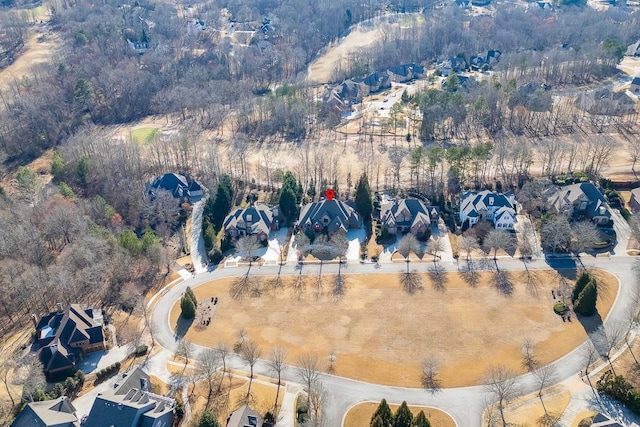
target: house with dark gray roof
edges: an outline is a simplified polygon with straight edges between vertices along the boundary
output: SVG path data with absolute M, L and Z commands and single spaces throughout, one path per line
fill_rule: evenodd
M 466 191 L 461 196 L 459 216 L 461 223 L 467 222 L 470 228 L 482 220 L 491 221 L 496 229 L 513 230 L 516 220 L 516 213 L 515 209 L 514 198 L 512 194 L 497 193 L 487 190 L 478 192 L 476 191 Z
M 301 210 L 297 224 L 302 229 L 308 232 L 318 234 L 322 232 L 326 232 L 331 235 L 338 232 L 345 233 L 350 229 L 357 229 L 362 227 L 361 221 L 353 206 L 346 202 L 335 199 L 330 200 L 326 199 L 320 201 L 307 204 Z
M 197 181 L 193 180 L 186 176 L 174 173 L 168 173 L 158 177 L 151 182 L 147 183 L 146 190 L 147 194 L 153 198 L 160 191 L 167 191 L 175 198 L 179 200 L 179 203 L 193 203 L 202 199 L 203 195 L 203 186 Z
M 75 370 L 75 365 L 85 354 L 105 349 L 102 314 L 99 309 L 83 308 L 77 304 L 71 304 L 66 310 L 62 310 L 62 305 L 58 303 L 56 312 L 49 313 L 38 320 L 34 314 L 32 316 L 36 329 L 36 341 L 38 345 L 38 356 L 44 367 L 45 374 L 50 375 L 67 371 Z
M 561 187 L 558 190 L 549 200 L 551 208 L 557 213 L 576 218 L 584 217 L 600 225 L 607 224 L 611 218 L 611 214 L 603 194 L 592 182 L 585 182 Z
M 355 82 L 361 84 L 364 88 L 366 94 L 377 92 L 386 89 L 391 88 L 391 80 L 388 71 L 381 71 L 379 72 L 374 72 L 370 74 L 363 78 L 359 78 L 351 79 Z
M 630 91 L 634 94 L 640 94 L 640 77 L 634 77 L 631 83 L 630 87 Z
M 494 50 L 492 49 L 487 51 L 470 56 L 470 69 L 477 71 L 486 69 L 488 70 L 500 60 L 501 52 L 498 50 Z
M 424 67 L 418 64 L 414 63 L 409 63 L 389 68 L 387 71 L 391 81 L 396 82 L 402 83 L 406 82 L 423 77 L 425 73 Z
M 413 198 L 397 199 L 391 202 L 382 205 L 380 211 L 380 224 L 382 229 L 386 229 L 390 234 L 405 233 L 411 233 L 417 237 L 424 236 L 432 224 L 437 224 L 439 217 L 439 211 L 437 207 L 431 206 L 426 206 L 421 200 Z
M 175 400 L 170 398 L 155 394 L 150 391 L 150 377 L 140 367 L 136 366 L 120 374 L 112 384 L 111 388 L 97 396 L 89 414 L 84 422 L 84 426 L 99 427 L 170 427 L 173 423 Z
M 630 199 L 628 203 L 631 210 L 634 214 L 636 214 L 640 212 L 640 187 L 631 190 L 631 195 Z
M 247 405 L 243 405 L 229 416 L 226 426 L 229 427 L 263 427 L 264 422 L 262 417 L 254 410 Z
M 66 396 L 62 396 L 56 399 L 45 401 L 28 403 L 18 415 L 10 427 L 79 427 L 80 423 L 76 415 L 76 410 L 70 401 Z
M 226 234 L 233 239 L 249 235 L 253 235 L 260 241 L 264 241 L 268 239 L 270 231 L 279 229 L 280 225 L 279 215 L 279 211 L 277 207 L 272 208 L 260 202 L 245 208 L 239 208 L 229 214 L 224 220 L 223 225 Z

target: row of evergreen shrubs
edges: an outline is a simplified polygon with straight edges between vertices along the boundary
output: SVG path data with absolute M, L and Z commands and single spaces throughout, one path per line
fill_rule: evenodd
M 113 375 L 118 372 L 121 366 L 121 362 L 115 362 L 115 363 L 101 370 L 96 373 L 97 379 L 99 381 L 101 381 Z
M 414 417 L 406 402 L 402 402 L 394 415 L 391 410 L 385 399 L 383 399 L 371 418 L 370 427 L 430 427 L 431 425 L 424 413 L 424 411 L 421 411 Z
M 573 290 L 572 297 L 573 308 L 575 312 L 584 316 L 590 316 L 596 313 L 597 293 L 597 283 L 595 279 L 590 276 L 587 272 L 583 272 L 577 280 Z
M 180 308 L 181 306 L 181 317 L 188 320 L 195 318 L 197 305 L 197 300 L 191 288 L 187 286 L 186 290 L 181 299 Z
M 622 403 L 636 415 L 640 415 L 640 392 L 634 389 L 632 384 L 620 375 L 615 375 L 610 370 L 606 372 L 596 384 L 596 387 L 599 392 L 606 394 Z

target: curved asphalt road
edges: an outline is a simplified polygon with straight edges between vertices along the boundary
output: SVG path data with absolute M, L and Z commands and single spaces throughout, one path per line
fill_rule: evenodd
M 385 386 L 329 375 L 322 375 L 323 384 L 328 391 L 325 406 L 325 425 L 329 427 L 340 426 L 344 415 L 353 404 L 366 400 L 379 401 L 384 398 L 392 402 L 400 402 L 406 400 L 408 404 L 432 406 L 447 411 L 460 427 L 478 427 L 482 425 L 481 415 L 485 404 L 491 397 L 482 386 L 443 389 L 434 394 L 422 389 Z M 227 277 L 235 277 L 246 272 L 244 267 L 213 270 L 182 282 L 160 295 L 151 317 L 158 330 L 154 336 L 162 346 L 171 351 L 175 350 L 177 339 L 168 321 L 171 308 L 188 286 L 195 287 L 212 280 Z M 635 260 L 625 256 L 607 258 L 583 258 L 584 267 L 602 269 L 617 276 L 621 284 L 617 298 L 605 322 L 623 321 L 632 303 L 636 280 L 632 268 Z M 553 363 L 558 373 L 557 382 L 561 382 L 578 373 L 583 367 L 580 351 L 584 344 Z M 343 274 L 366 273 L 397 273 L 404 270 L 404 263 L 379 264 L 350 264 L 342 267 Z M 527 263 L 528 269 L 571 268 L 577 266 L 572 258 L 558 258 L 550 261 L 538 260 Z M 281 275 L 309 274 L 318 274 L 319 265 L 304 265 L 301 271 L 295 266 L 282 266 Z M 530 373 L 519 377 L 519 388 L 522 395 L 536 390 L 535 380 Z M 509 259 L 497 261 L 501 270 L 523 271 L 526 265 L 520 261 Z M 253 266 L 251 270 L 251 275 L 273 275 L 278 273 L 279 266 L 261 267 Z M 286 381 L 299 382 L 295 368 L 288 368 L 282 376 Z M 266 363 L 258 363 L 254 371 L 265 376 L 270 374 Z M 335 263 L 322 266 L 323 274 L 334 274 L 338 267 Z M 247 369 L 237 356 L 229 363 L 233 368 Z M 442 267 L 449 271 L 458 271 L 458 263 L 443 263 Z M 432 263 L 418 263 L 411 267 L 425 272 Z M 592 337 L 595 345 L 602 340 Z M 488 269 L 492 263 L 484 263 Z

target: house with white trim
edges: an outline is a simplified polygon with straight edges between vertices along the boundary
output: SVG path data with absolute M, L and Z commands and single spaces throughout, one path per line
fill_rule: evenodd
M 491 221 L 496 229 L 513 230 L 516 220 L 515 200 L 512 194 L 497 193 L 487 190 L 478 192 L 474 191 L 467 191 L 462 194 L 461 198 L 459 216 L 461 223 L 467 222 L 470 228 L 482 220 Z

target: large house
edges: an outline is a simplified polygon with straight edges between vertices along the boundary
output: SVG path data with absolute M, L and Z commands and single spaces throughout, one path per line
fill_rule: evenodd
M 417 237 L 424 236 L 432 224 L 437 224 L 439 217 L 439 211 L 437 207 L 431 206 L 426 206 L 421 200 L 413 198 L 399 199 L 382 205 L 380 211 L 380 218 L 381 228 L 391 234 L 404 233 L 411 233 Z
M 637 214 L 640 210 L 640 187 L 632 190 L 631 191 L 631 196 L 629 202 L 629 206 L 634 214 Z
M 461 223 L 467 222 L 470 228 L 482 220 L 491 221 L 496 229 L 513 230 L 516 220 L 516 213 L 513 195 L 492 192 L 488 190 L 478 192 L 474 191 L 467 191 L 463 193 L 461 199 L 459 216 Z
M 562 187 L 550 198 L 549 202 L 551 207 L 556 213 L 565 215 L 569 217 L 584 217 L 589 219 L 596 224 L 603 225 L 608 223 L 611 217 L 605 198 L 598 188 L 593 183 L 585 182 Z
M 66 396 L 62 396 L 57 399 L 37 402 L 28 403 L 18 415 L 10 427 L 79 427 L 80 423 L 76 415 L 76 410 L 70 401 Z
M 277 207 L 272 209 L 265 204 L 258 203 L 245 208 L 239 208 L 229 214 L 224 220 L 223 225 L 226 234 L 233 239 L 249 235 L 254 235 L 260 241 L 265 241 L 268 237 L 271 230 L 278 230 L 280 223 L 278 217 L 279 215 Z
M 341 232 L 345 233 L 350 229 L 357 229 L 361 227 L 361 222 L 359 217 L 354 208 L 347 203 L 336 199 L 329 200 L 325 199 L 320 201 L 307 204 L 302 209 L 299 216 L 298 225 L 304 231 L 317 234 L 323 232 L 330 234 Z
M 632 93 L 637 95 L 640 94 L 640 77 L 634 77 L 632 81 L 630 86 L 630 90 Z
M 226 426 L 229 427 L 263 427 L 264 422 L 261 416 L 257 412 L 246 405 L 244 405 L 232 413 L 228 418 Z
M 201 200 L 203 196 L 203 187 L 199 182 L 190 179 L 186 176 L 174 173 L 168 173 L 158 177 L 153 181 L 147 184 L 146 192 L 153 198 L 159 191 L 166 191 L 172 194 L 173 197 L 179 200 L 179 203 L 192 203 Z
M 417 79 L 424 77 L 425 73 L 424 67 L 418 64 L 412 63 L 408 63 L 397 66 L 389 68 L 387 71 L 391 81 L 395 82 L 404 83 L 412 80 Z
M 171 398 L 158 395 L 150 392 L 150 377 L 139 367 L 134 367 L 118 376 L 110 389 L 103 393 L 98 394 L 83 425 L 94 427 L 169 427 L 173 424 L 175 400 Z
M 38 355 L 44 367 L 45 374 L 49 375 L 74 370 L 77 362 L 87 353 L 104 350 L 105 346 L 102 321 L 102 314 L 99 309 L 83 308 L 77 304 L 71 304 L 66 310 L 62 310 L 62 305 L 58 302 L 57 310 L 44 316 L 38 321 L 35 315 L 31 315 L 36 327 L 36 341 L 38 345 Z

